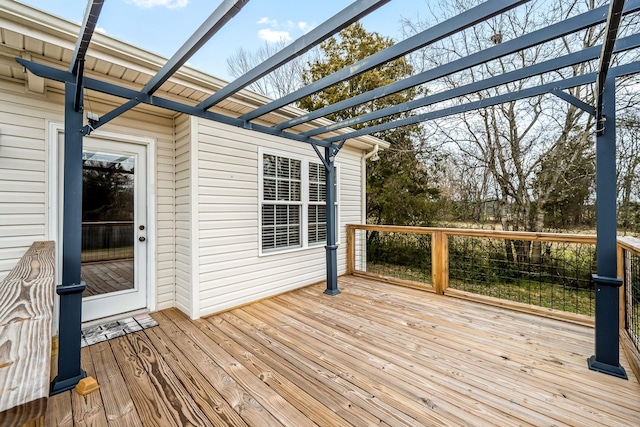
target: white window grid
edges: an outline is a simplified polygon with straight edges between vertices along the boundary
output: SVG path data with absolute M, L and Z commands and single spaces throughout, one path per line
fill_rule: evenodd
M 259 148 L 259 255 L 270 255 L 326 245 L 326 195 L 324 171 L 324 165 L 317 159 L 308 158 L 285 152 Z M 300 162 L 299 196 L 294 192 L 287 193 L 286 187 L 291 189 L 290 182 L 299 182 L 296 177 L 280 177 L 269 168 L 269 163 L 264 160 L 269 159 L 276 163 L 278 158 Z M 337 243 L 339 243 L 339 212 L 339 176 L 339 165 L 335 164 L 336 186 L 336 223 Z M 284 197 L 280 197 L 279 189 L 282 189 L 282 194 L 295 195 L 296 201 L 290 201 Z M 276 216 L 276 220 L 271 220 L 269 215 Z M 276 184 L 269 184 L 269 180 L 274 180 Z M 280 214 L 280 222 L 277 218 Z

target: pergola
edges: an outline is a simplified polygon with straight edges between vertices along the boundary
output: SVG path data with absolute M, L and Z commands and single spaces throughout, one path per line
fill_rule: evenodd
M 267 126 L 256 122 L 260 117 L 371 69 L 394 60 L 521 5 L 530 0 L 489 0 L 452 18 L 431 27 L 388 48 L 239 117 L 233 117 L 210 111 L 212 107 L 315 46 L 391 0 L 357 0 L 311 31 L 195 106 L 156 96 L 155 92 L 200 48 L 243 8 L 249 0 L 224 0 L 174 55 L 141 90 L 136 90 L 84 76 L 84 60 L 105 0 L 89 0 L 83 23 L 68 71 L 17 58 L 18 62 L 35 75 L 65 83 L 64 196 L 62 282 L 56 289 L 60 296 L 59 361 L 58 374 L 51 386 L 52 395 L 71 389 L 86 375 L 80 367 L 80 332 L 83 283 L 81 279 L 81 217 L 83 137 L 140 104 L 147 104 L 181 113 L 310 144 L 326 168 L 327 241 L 326 246 L 326 294 L 338 295 L 335 215 L 334 160 L 347 139 L 512 101 L 550 93 L 594 116 L 596 120 L 597 212 L 597 274 L 592 277 L 596 288 L 595 354 L 587 360 L 590 369 L 625 378 L 626 374 L 619 362 L 619 287 L 623 284 L 616 271 L 616 171 L 615 78 L 640 73 L 640 61 L 611 67 L 612 54 L 640 47 L 640 33 L 618 39 L 617 35 L 622 16 L 640 11 L 640 0 L 612 0 L 610 4 L 589 11 L 393 83 L 272 126 Z M 606 27 L 603 44 L 483 80 L 428 95 L 414 100 L 304 132 L 297 132 L 291 128 L 315 119 L 456 73 L 501 57 L 604 23 Z M 598 71 L 452 107 L 413 115 L 382 124 L 366 126 L 337 136 L 321 137 L 327 132 L 373 121 L 457 98 L 483 90 L 595 59 L 599 60 Z M 90 116 L 84 121 L 83 104 L 84 88 L 125 99 L 124 103 L 101 117 Z M 566 92 L 570 88 L 596 82 L 596 103 L 592 106 Z

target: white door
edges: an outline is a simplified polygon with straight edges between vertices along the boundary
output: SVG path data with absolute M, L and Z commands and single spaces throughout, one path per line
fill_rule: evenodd
M 82 322 L 88 321 L 141 309 L 147 308 L 147 195 L 147 146 L 92 137 L 84 139 L 83 148 L 82 260 L 81 274 L 86 286 L 83 297 Z M 62 172 L 60 168 L 59 194 L 63 195 Z M 62 228 L 62 215 L 60 215 L 60 231 Z M 60 247 L 63 239 L 59 236 Z M 59 206 L 63 205 L 61 198 Z

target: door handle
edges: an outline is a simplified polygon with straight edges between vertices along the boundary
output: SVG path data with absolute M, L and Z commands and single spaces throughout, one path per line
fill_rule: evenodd
M 145 240 L 147 239 L 143 236 L 141 236 L 137 239 L 141 242 L 147 241 Z

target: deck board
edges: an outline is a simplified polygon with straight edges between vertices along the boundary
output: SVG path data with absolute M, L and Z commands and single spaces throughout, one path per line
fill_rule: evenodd
M 157 384 L 156 372 L 146 370 L 143 364 L 144 355 L 139 357 L 129 340 L 129 336 L 125 336 L 120 339 L 114 340 L 111 345 L 115 358 L 122 373 L 127 387 L 135 404 L 143 425 L 148 426 L 156 426 L 179 427 L 180 425 L 171 414 L 170 407 L 174 403 L 163 397 L 163 388 Z
M 73 414 L 74 425 L 81 427 L 89 426 L 94 427 L 107 427 L 108 425 L 102 399 L 102 390 L 85 395 L 77 393 L 71 393 L 72 405 L 74 409 Z M 95 378 L 96 375 L 90 350 L 87 346 L 81 350 L 81 362 L 82 368 L 86 371 L 87 375 Z
M 184 317 L 175 310 L 168 310 L 153 315 L 160 323 L 160 327 L 175 343 L 177 348 L 187 354 L 198 371 L 202 372 L 211 384 L 248 425 L 257 426 L 264 424 L 278 426 L 282 425 L 246 390 L 224 371 L 209 354 L 206 348 L 201 348 L 199 343 L 195 341 L 174 323 L 167 315 L 180 319 Z
M 101 396 L 106 417 L 110 426 L 121 427 L 140 427 L 142 424 L 140 417 L 132 399 L 126 382 L 116 361 L 110 344 L 116 342 L 102 342 L 89 347 L 95 373 L 95 378 L 98 382 L 100 387 L 99 391 Z
M 157 350 L 182 383 L 191 391 L 191 396 L 194 401 L 207 417 L 215 425 L 232 425 L 241 427 L 248 426 L 245 422 L 197 368 L 191 363 L 189 359 L 171 340 L 161 328 L 152 328 L 145 332 Z
M 593 328 L 350 276 L 340 278 L 341 295 L 332 298 L 323 294 L 323 284 L 314 285 L 193 322 L 174 308 L 153 314 L 160 326 L 89 347 L 83 352 L 85 369 L 93 367 L 101 388 L 92 401 L 63 394 L 48 408 L 53 418 L 77 425 L 103 425 L 101 411 L 110 425 L 351 426 L 476 426 L 480 425 L 513 426 L 563 425 L 580 426 L 640 426 L 640 386 L 621 351 L 621 361 L 631 379 L 627 381 L 588 370 L 586 360 L 593 352 Z

